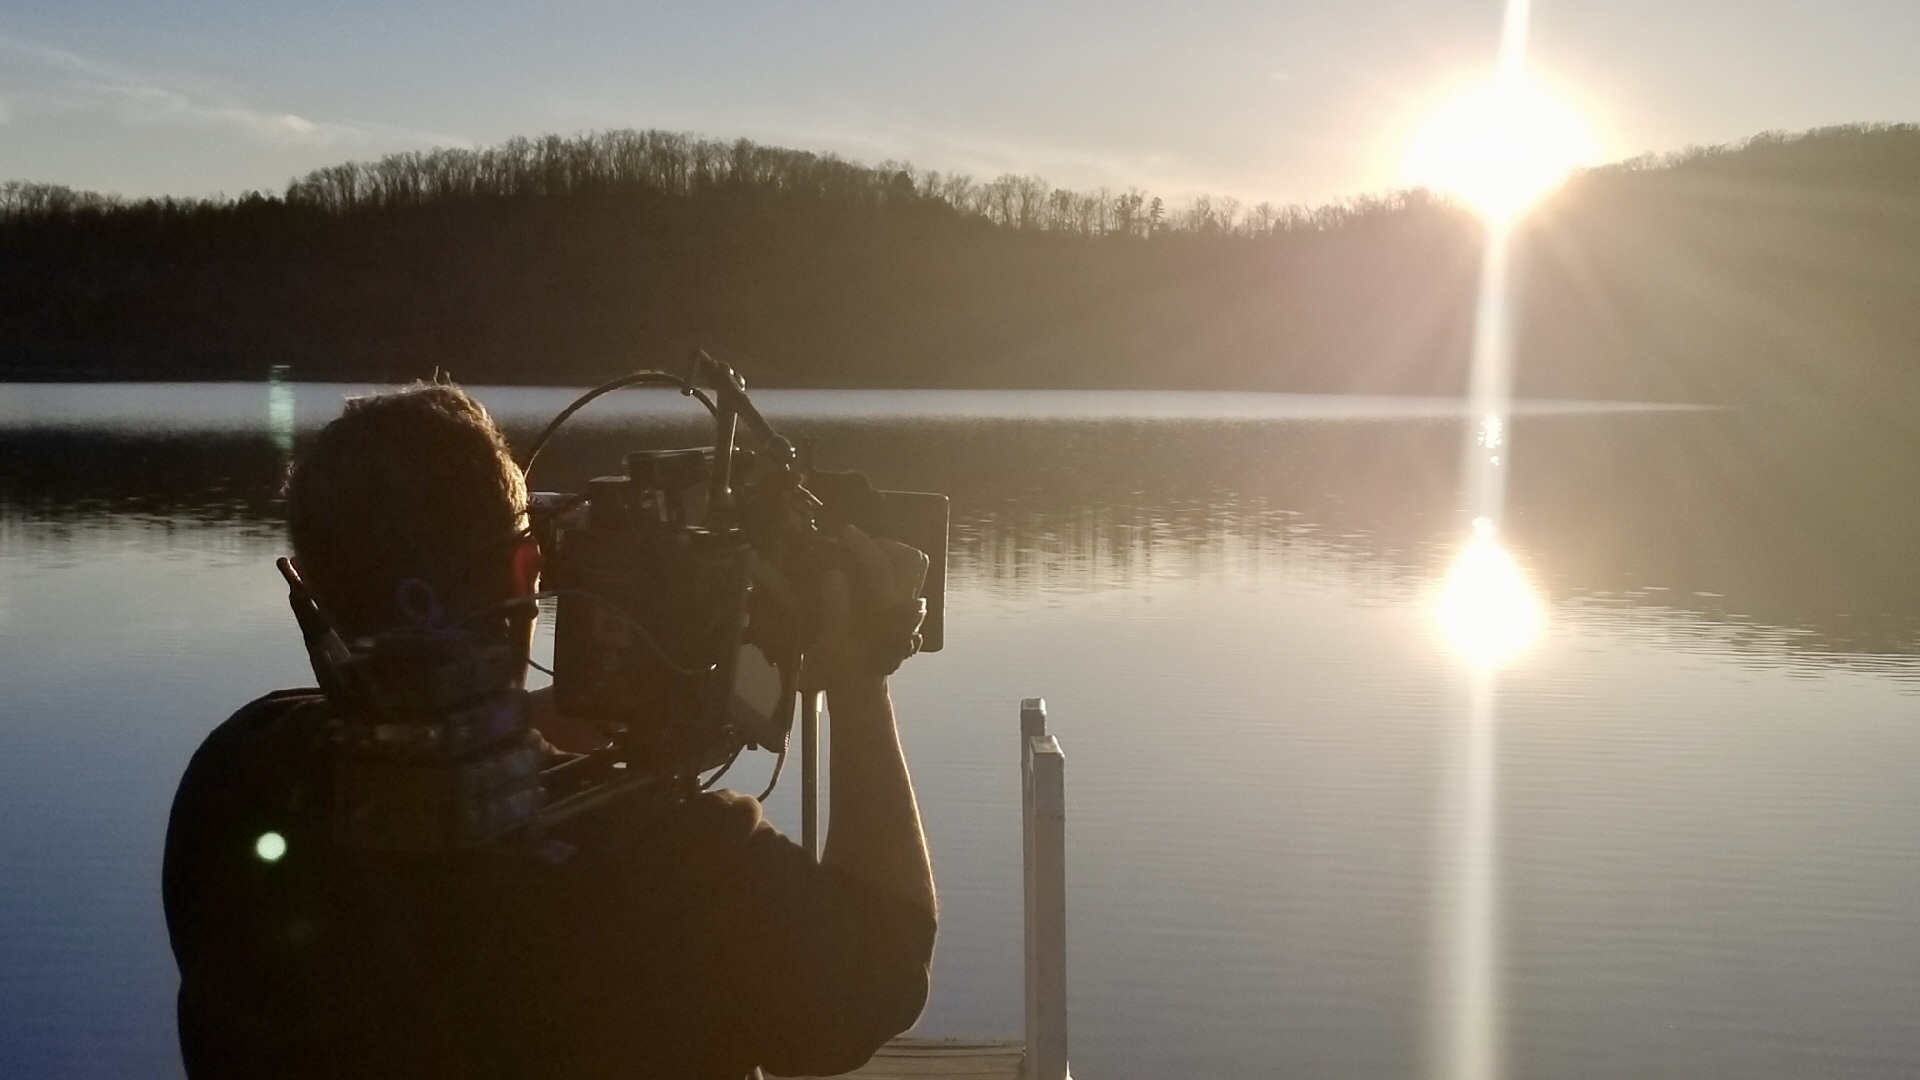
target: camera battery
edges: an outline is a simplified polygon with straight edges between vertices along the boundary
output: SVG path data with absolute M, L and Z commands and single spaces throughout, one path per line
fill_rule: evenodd
M 362 749 L 399 757 L 434 754 L 461 758 L 488 748 L 522 732 L 528 727 L 528 695 L 517 688 L 443 714 L 396 714 L 394 719 L 369 725 L 360 741 Z
M 522 668 L 522 654 L 507 645 L 456 638 L 442 633 L 402 631 L 391 632 L 354 643 L 352 661 L 389 707 L 401 711 L 427 713 L 447 711 L 510 687 Z
M 535 738 L 527 735 L 493 752 L 465 760 L 404 760 L 372 755 L 344 746 L 336 763 L 334 828 L 336 841 L 351 847 L 426 853 L 474 848 L 515 826 L 531 821 L 544 803 L 540 775 L 544 748 Z

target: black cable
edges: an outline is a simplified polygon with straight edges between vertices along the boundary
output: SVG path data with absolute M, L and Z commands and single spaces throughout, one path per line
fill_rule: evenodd
M 533 660 L 529 657 L 527 661 L 529 666 L 551 677 L 556 674 L 553 670 L 538 662 Z
M 711 415 L 718 419 L 720 410 L 714 399 L 705 391 L 697 387 L 688 386 L 683 389 L 684 396 L 691 396 L 701 403 Z
M 548 442 L 563 424 L 576 413 L 596 399 L 623 387 L 638 385 L 668 386 L 679 390 L 685 395 L 694 397 L 712 414 L 718 416 L 718 406 L 708 394 L 691 384 L 690 380 L 655 370 L 640 370 L 602 384 L 586 392 L 558 413 L 532 443 L 522 464 L 522 475 L 529 474 L 537 458 Z
M 709 777 L 700 784 L 700 791 L 710 790 L 733 766 L 739 758 L 744 749 L 744 743 L 736 746 L 729 758 Z
M 763 792 L 757 797 L 757 801 L 764 804 L 774 791 L 781 777 L 788 754 L 787 747 L 783 745 L 776 760 L 776 764 L 767 786 Z
M 475 619 L 510 613 L 513 609 L 530 604 L 537 605 L 539 601 L 556 598 L 559 594 L 550 590 L 512 597 L 508 599 L 467 613 L 454 620 L 452 625 L 457 626 Z

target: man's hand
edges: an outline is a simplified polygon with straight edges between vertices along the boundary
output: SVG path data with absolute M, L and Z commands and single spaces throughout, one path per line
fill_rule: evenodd
M 888 539 L 875 540 L 850 524 L 839 539 L 849 555 L 851 583 L 847 573 L 837 569 L 826 573 L 822 585 L 819 638 L 810 646 L 801 685 L 810 690 L 846 690 L 877 685 L 920 646 L 919 627 L 925 605 L 919 594 L 929 568 L 928 556 L 912 547 Z

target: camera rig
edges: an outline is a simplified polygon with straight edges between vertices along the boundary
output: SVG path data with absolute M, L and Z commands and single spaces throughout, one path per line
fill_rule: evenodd
M 715 422 L 712 446 L 628 452 L 623 474 L 597 477 L 576 493 L 537 492 L 529 498 L 529 529 L 546 559 L 541 592 L 491 609 L 343 642 L 287 560 L 279 561 L 319 684 L 336 713 L 335 839 L 351 847 L 429 852 L 471 849 L 543 829 L 602 802 L 639 790 L 680 791 L 713 784 L 748 747 L 775 750 L 783 763 L 808 649 L 819 638 L 823 579 L 836 569 L 848 572 L 854 625 L 869 627 L 870 664 L 888 673 L 908 654 L 942 648 L 949 500 L 941 494 L 876 490 L 861 473 L 817 471 L 810 450 L 779 435 L 748 398 L 744 381 L 732 368 L 696 350 L 684 376 L 641 370 L 593 388 L 558 413 L 529 447 L 521 466 L 527 474 L 556 432 L 588 403 L 625 386 L 671 387 L 705 405 Z M 596 722 L 608 739 L 605 749 L 556 757 L 534 731 L 523 679 L 527 656 L 513 636 L 470 630 L 475 618 L 532 617 L 539 601 L 551 601 L 554 613 L 553 695 L 558 712 Z M 859 589 L 842 536 L 846 525 L 923 550 L 930 565 L 919 601 L 889 610 Z M 418 581 L 402 583 L 402 610 L 430 610 L 430 589 Z

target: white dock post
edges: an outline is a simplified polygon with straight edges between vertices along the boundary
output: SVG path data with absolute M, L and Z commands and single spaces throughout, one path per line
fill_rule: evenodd
M 819 822 L 820 721 L 823 695 L 817 692 L 801 692 L 800 697 L 801 816 L 802 846 L 817 862 L 821 853 Z
M 1021 713 L 1026 962 L 1026 1037 L 1025 1080 L 1069 1080 L 1067 1052 L 1064 757 L 1056 739 L 1047 734 L 1045 701 L 1036 698 L 1022 700 Z

